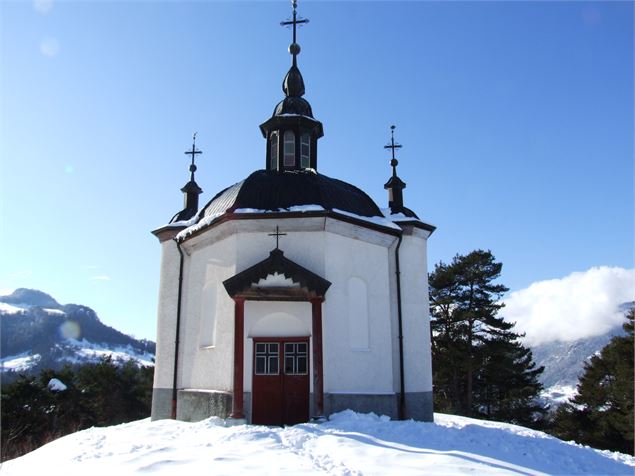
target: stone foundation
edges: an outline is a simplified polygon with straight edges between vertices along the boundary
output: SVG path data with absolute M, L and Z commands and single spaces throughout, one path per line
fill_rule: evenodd
M 177 410 L 177 420 L 195 422 L 214 416 L 222 418 L 228 418 L 231 412 L 232 404 L 232 394 L 228 392 L 205 390 L 186 389 L 178 391 Z M 373 412 L 378 415 L 386 415 L 393 419 L 398 419 L 398 407 L 399 401 L 398 394 L 364 394 L 324 393 L 324 416 L 348 409 L 361 413 Z M 433 421 L 433 399 L 432 392 L 405 393 L 406 409 L 406 418 L 421 421 Z M 152 407 L 152 420 L 171 418 L 171 403 L 172 389 L 154 388 L 153 392 Z M 251 421 L 251 392 L 244 392 L 244 409 L 247 422 Z M 310 408 L 313 408 L 313 394 L 310 394 Z

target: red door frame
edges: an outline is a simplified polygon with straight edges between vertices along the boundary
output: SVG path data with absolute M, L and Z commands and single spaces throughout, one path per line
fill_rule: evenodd
M 311 364 L 310 339 L 307 335 L 299 337 L 254 337 L 252 349 L 252 405 L 251 419 L 253 424 L 280 425 L 301 423 L 309 420 L 310 410 L 309 405 Z M 256 375 L 256 347 L 257 343 L 278 343 L 278 373 L 270 375 Z M 306 343 L 307 351 L 306 374 L 287 374 L 285 367 L 285 350 L 284 345 L 288 343 Z M 271 400 L 278 398 L 278 403 Z
M 231 296 L 235 303 L 234 340 L 233 385 L 232 411 L 229 417 L 235 419 L 244 419 L 243 402 L 243 375 L 244 344 L 243 340 L 244 332 L 244 305 L 246 298 L 242 296 Z M 313 416 L 318 417 L 323 416 L 323 376 L 322 321 L 322 309 L 323 297 L 316 297 L 308 299 L 312 307 L 312 358 L 311 369 L 313 373 L 313 385 L 314 401 Z

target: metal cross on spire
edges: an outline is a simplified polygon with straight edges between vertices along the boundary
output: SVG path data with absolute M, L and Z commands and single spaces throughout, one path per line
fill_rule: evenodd
M 391 149 L 392 155 L 391 165 L 393 168 L 393 175 L 396 175 L 396 166 L 398 165 L 398 161 L 395 156 L 395 150 L 400 148 L 403 146 L 402 145 L 395 143 L 394 136 L 394 131 L 396 127 L 395 125 L 391 125 L 390 130 L 391 128 L 391 144 L 387 145 L 384 146 L 385 149 Z
M 195 142 L 197 133 L 196 131 L 193 135 L 193 139 L 192 150 L 183 152 L 187 155 L 191 155 L 191 164 L 189 168 L 189 170 L 191 173 L 191 181 L 194 181 L 194 173 L 197 169 L 196 165 L 195 164 L 195 156 L 199 154 L 202 154 L 202 151 L 196 149 Z
M 279 238 L 280 236 L 284 236 L 288 235 L 285 233 L 281 233 L 279 232 L 279 228 L 277 225 L 276 227 L 276 232 L 274 233 L 268 234 L 268 236 L 275 236 L 276 238 L 276 249 L 279 249 Z
M 296 66 L 296 58 L 300 51 L 300 47 L 296 40 L 296 35 L 297 25 L 307 24 L 309 20 L 297 16 L 297 0 L 292 0 L 292 6 L 293 10 L 292 15 L 292 19 L 283 21 L 279 24 L 282 26 L 287 26 L 292 25 L 293 35 L 293 42 L 289 47 L 289 51 L 293 57 L 293 65 Z

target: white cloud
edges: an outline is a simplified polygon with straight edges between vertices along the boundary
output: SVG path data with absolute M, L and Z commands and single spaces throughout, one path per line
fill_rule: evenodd
M 508 321 L 517 323 L 516 331 L 526 333 L 525 341 L 529 346 L 554 341 L 569 341 L 603 334 L 624 322 L 624 313 L 618 309 L 619 305 L 626 302 L 635 301 L 635 269 L 628 269 L 604 266 L 592 268 L 584 272 L 575 272 L 563 278 L 536 282 L 524 289 L 513 292 L 504 300 L 506 307 L 501 310 L 501 314 Z
M 94 276 L 89 279 L 92 281 L 110 281 L 111 279 L 111 277 L 104 275 L 100 275 L 98 276 Z
M 33 6 L 36 12 L 37 12 L 41 14 L 48 14 L 52 9 L 54 5 L 54 0 L 34 0 L 33 2 Z
M 40 49 L 41 53 L 48 57 L 52 57 L 56 56 L 59 52 L 60 47 L 57 38 L 49 37 L 42 40 L 40 44 Z

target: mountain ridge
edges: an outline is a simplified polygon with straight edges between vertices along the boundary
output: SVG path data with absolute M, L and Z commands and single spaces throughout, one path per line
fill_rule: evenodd
M 45 368 L 59 369 L 66 364 L 78 364 L 96 361 L 110 355 L 115 362 L 122 362 L 133 359 L 144 365 L 153 365 L 156 344 L 148 339 L 137 339 L 101 322 L 96 312 L 88 306 L 77 304 L 60 304 L 51 296 L 39 290 L 20 288 L 9 295 L 0 297 L 0 370 L 4 381 L 11 380 L 21 373 L 34 374 Z

